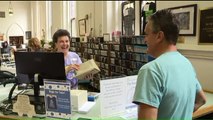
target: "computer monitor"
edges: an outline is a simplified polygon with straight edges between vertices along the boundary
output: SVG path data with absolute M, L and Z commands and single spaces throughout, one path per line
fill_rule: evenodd
M 63 53 L 53 52 L 16 52 L 14 53 L 15 59 L 16 73 L 23 76 L 24 75 L 28 75 L 28 79 L 26 76 L 25 78 L 27 79 L 18 79 L 18 83 L 32 83 L 34 86 L 34 96 L 39 96 L 39 90 L 40 92 L 39 85 L 43 85 L 43 79 L 51 79 L 63 81 L 65 82 L 66 80 L 65 70 L 64 63 L 64 55 Z M 36 80 L 34 79 L 36 75 L 38 75 L 40 76 L 38 80 Z

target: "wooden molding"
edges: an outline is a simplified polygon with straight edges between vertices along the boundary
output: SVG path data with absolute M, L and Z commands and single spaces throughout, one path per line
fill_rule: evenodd
M 197 111 L 193 113 L 193 119 L 206 115 L 210 113 L 213 113 L 213 105 L 210 105 L 212 106 L 208 106 L 203 108 L 198 109 Z

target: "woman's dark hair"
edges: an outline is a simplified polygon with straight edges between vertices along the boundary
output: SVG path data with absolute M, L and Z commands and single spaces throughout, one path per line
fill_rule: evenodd
M 66 36 L 68 36 L 69 40 L 71 39 L 70 33 L 66 30 L 64 29 L 58 29 L 54 34 L 52 40 L 53 38 L 53 43 L 57 43 L 59 37 Z
M 165 39 L 170 43 L 176 45 L 177 40 L 179 35 L 179 22 L 175 15 L 170 11 L 172 10 L 166 9 L 161 9 L 163 10 L 159 10 L 153 14 L 149 17 L 149 21 L 150 19 L 152 23 L 152 29 L 154 33 L 161 31 L 163 31 L 165 36 Z

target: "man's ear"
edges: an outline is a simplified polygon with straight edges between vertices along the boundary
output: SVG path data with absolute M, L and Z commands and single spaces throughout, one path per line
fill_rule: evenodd
M 157 35 L 157 39 L 160 43 L 161 42 L 165 39 L 164 32 L 163 31 L 159 31 Z

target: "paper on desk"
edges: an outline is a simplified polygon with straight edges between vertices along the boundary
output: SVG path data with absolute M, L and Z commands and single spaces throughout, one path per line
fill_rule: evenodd
M 131 120 L 129 119 L 133 120 L 137 120 L 138 116 L 138 110 L 137 106 L 130 108 L 126 109 L 126 110 L 125 114 L 121 115 L 120 117 L 125 119 L 126 120 Z
M 78 111 L 80 113 L 86 113 L 94 106 L 96 102 L 91 102 L 89 101 L 85 103 Z
M 89 60 L 81 64 L 80 65 L 80 69 L 77 71 L 75 72 L 77 73 L 75 77 L 79 79 L 84 79 L 86 75 L 90 74 L 88 73 L 94 74 L 98 73 L 100 70 L 96 63 L 95 63 L 94 59 L 90 59 L 92 60 Z
M 119 78 L 103 80 L 100 81 L 100 104 L 101 116 L 103 117 L 107 116 L 111 116 L 125 112 L 126 97 L 127 79 L 126 77 L 122 77 L 124 78 Z

